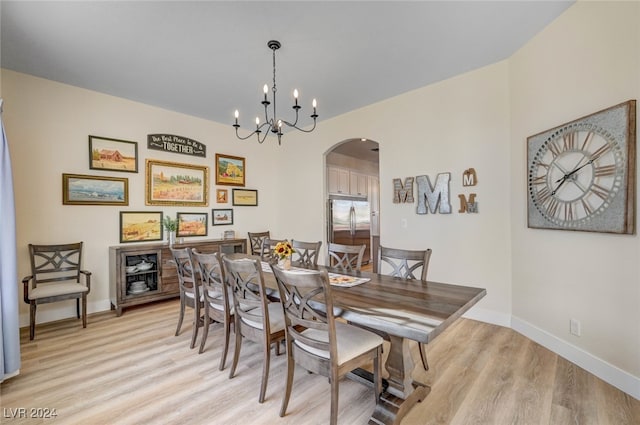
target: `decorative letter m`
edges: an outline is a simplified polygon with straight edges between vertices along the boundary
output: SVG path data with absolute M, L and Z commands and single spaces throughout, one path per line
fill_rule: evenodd
M 450 173 L 439 173 L 436 178 L 435 188 L 432 186 L 428 176 L 417 176 L 416 180 L 418 188 L 418 199 L 417 214 L 427 214 L 429 210 L 433 213 L 437 212 L 439 203 L 439 211 L 442 215 L 451 213 L 451 207 L 449 199 L 449 191 Z
M 413 192 L 413 185 L 414 177 L 407 177 L 405 179 L 404 188 L 400 178 L 393 178 L 394 191 L 393 202 L 396 203 L 414 203 Z

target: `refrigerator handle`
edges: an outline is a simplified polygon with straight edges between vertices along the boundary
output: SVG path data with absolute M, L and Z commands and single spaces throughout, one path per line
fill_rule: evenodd
M 330 242 L 333 242 L 333 205 L 331 200 L 328 200 L 327 204 L 328 214 L 328 236 L 327 240 Z
M 352 237 L 355 236 L 355 230 L 356 225 L 355 220 L 356 222 L 355 213 L 355 207 L 353 206 L 351 206 L 350 211 L 350 234 Z

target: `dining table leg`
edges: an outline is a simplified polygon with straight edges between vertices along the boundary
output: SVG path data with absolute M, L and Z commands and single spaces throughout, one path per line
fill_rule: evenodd
M 422 383 L 413 380 L 412 375 L 416 362 L 410 346 L 414 343 L 409 339 L 398 336 L 388 335 L 390 343 L 390 350 L 385 364 L 388 374 L 386 390 L 382 393 L 368 424 L 399 424 L 402 419 L 415 404 L 422 401 L 430 393 L 430 387 Z

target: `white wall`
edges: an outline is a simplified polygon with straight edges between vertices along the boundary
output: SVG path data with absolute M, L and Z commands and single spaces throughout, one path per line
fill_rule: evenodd
M 580 2 L 570 8 L 509 60 L 511 119 L 511 223 L 513 266 L 513 305 L 514 327 L 575 361 L 580 365 L 592 370 L 598 365 L 600 375 L 611 381 L 613 376 L 630 382 L 625 389 L 640 399 L 640 309 L 640 240 L 638 236 L 527 229 L 526 137 L 627 100 L 640 98 L 640 2 Z M 569 333 L 570 318 L 578 319 L 582 326 L 582 336 L 576 337 Z
M 91 293 L 88 300 L 90 312 L 109 309 L 108 272 L 108 246 L 119 244 L 119 211 L 158 210 L 173 216 L 180 211 L 210 213 L 212 208 L 234 208 L 234 226 L 209 227 L 209 237 L 218 238 L 223 230 L 234 229 L 239 237 L 246 237 L 246 232 L 266 230 L 274 220 L 273 213 L 277 207 L 277 200 L 271 192 L 277 178 L 273 174 L 275 155 L 280 151 L 272 144 L 237 141 L 230 125 L 224 125 L 86 90 L 2 69 L 5 104 L 4 120 L 12 156 L 17 216 L 18 276 L 29 275 L 28 244 L 85 241 L 84 267 L 93 272 Z M 211 179 L 208 208 L 145 206 L 145 162 L 146 158 L 210 166 Z M 129 178 L 129 207 L 62 205 L 62 172 Z M 229 204 L 215 204 L 214 164 L 215 152 L 246 157 L 246 187 L 259 190 L 259 207 L 231 207 L 231 187 L 217 186 L 229 189 Z M 88 138 L 89 134 L 138 142 L 138 174 L 89 170 Z M 146 149 L 146 136 L 154 133 L 170 133 L 194 139 L 207 145 L 207 158 L 199 158 Z M 38 323 L 75 315 L 75 303 L 69 302 L 43 305 L 38 308 Z M 20 301 L 21 325 L 28 325 L 28 306 Z
M 381 245 L 411 249 L 433 248 L 429 274 L 431 280 L 488 288 L 488 294 L 474 310 L 490 321 L 508 325 L 511 309 L 509 235 L 509 120 L 506 61 L 497 64 L 397 97 L 321 123 L 313 134 L 296 136 L 282 153 L 287 162 L 287 170 L 293 175 L 306 175 L 313 178 L 295 181 L 291 192 L 302 206 L 314 206 L 297 215 L 297 221 L 286 223 L 294 234 L 307 232 L 310 238 L 325 236 L 312 230 L 314 223 L 324 222 L 322 155 L 335 144 L 352 137 L 367 137 L 380 143 Z M 438 214 L 416 215 L 416 204 L 392 204 L 392 179 L 428 175 L 433 181 L 438 173 L 452 173 L 450 188 L 453 213 L 445 215 Z M 458 193 L 478 194 L 479 214 L 458 214 Z M 479 184 L 472 189 L 462 187 L 462 172 L 469 167 L 476 168 Z M 407 228 L 400 226 L 403 219 L 407 220 Z

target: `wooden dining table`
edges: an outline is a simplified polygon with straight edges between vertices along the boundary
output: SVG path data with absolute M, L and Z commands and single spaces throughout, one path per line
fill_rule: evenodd
M 369 420 L 369 424 L 398 424 L 411 408 L 426 397 L 431 389 L 425 384 L 417 381 L 412 377 L 415 366 L 422 363 L 415 359 L 417 350 L 411 350 L 411 346 L 416 342 L 426 344 L 431 342 L 481 299 L 486 295 L 486 289 L 439 282 L 400 279 L 386 275 L 367 272 L 350 272 L 318 266 L 318 269 L 325 269 L 332 274 L 355 277 L 366 281 L 355 286 L 343 285 L 332 285 L 332 291 L 335 313 L 349 322 L 369 329 L 384 336 L 391 343 L 385 366 L 388 376 L 383 386 L 384 390 Z M 277 289 L 273 273 L 264 273 L 266 287 Z M 366 374 L 356 373 L 357 379 L 367 381 Z

